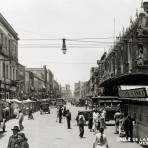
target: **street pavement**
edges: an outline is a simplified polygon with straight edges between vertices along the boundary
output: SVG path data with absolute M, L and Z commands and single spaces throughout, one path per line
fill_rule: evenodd
M 93 143 L 95 139 L 95 135 L 93 135 L 93 133 L 88 130 L 87 126 L 85 126 L 85 129 L 84 138 L 80 138 L 79 135 L 79 130 L 76 124 L 76 120 L 75 120 L 78 110 L 83 110 L 83 108 L 70 106 L 71 105 L 67 105 L 67 107 L 71 112 L 72 116 L 72 120 L 71 125 L 72 129 L 67 129 L 67 123 L 65 118 L 63 119 L 61 124 L 57 122 L 56 121 L 56 114 L 57 110 L 54 108 L 51 109 L 51 114 L 42 114 L 41 116 L 39 112 L 35 113 L 34 114 L 34 120 L 28 120 L 26 116 L 23 123 L 25 127 L 23 131 L 28 139 L 28 142 L 30 146 L 30 148 L 92 148 Z M 114 135 L 114 127 L 112 126 L 108 126 L 105 131 L 105 135 L 106 134 L 108 138 L 109 148 L 141 148 L 141 146 L 140 145 L 136 143 L 124 142 L 119 141 L 117 135 Z M 12 133 L 11 129 L 14 125 L 18 125 L 18 121 L 17 119 L 13 119 L 7 122 L 7 124 L 6 130 L 7 130 L 4 134 L 0 134 L 0 148 L 7 148 L 8 141 L 9 137 Z

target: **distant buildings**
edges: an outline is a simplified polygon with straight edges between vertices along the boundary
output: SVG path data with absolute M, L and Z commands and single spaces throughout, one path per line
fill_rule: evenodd
M 84 99 L 88 96 L 90 95 L 90 89 L 89 85 L 90 87 L 90 82 L 89 81 L 83 82 L 80 81 L 74 84 L 74 97 L 76 101 L 79 101 L 79 99 Z
M 54 75 L 51 71 L 45 67 L 47 66 L 43 66 L 43 68 L 27 68 L 18 62 L 18 41 L 19 39 L 17 34 L 15 31 L 3 16 L 0 13 L 0 99 L 10 99 L 17 98 L 21 100 L 23 99 L 35 97 L 38 98 L 45 98 L 49 97 L 50 98 L 54 98 L 60 96 L 60 88 L 58 82 L 54 80 Z
M 67 84 L 63 87 L 61 87 L 61 94 L 62 98 L 64 98 L 68 101 L 70 101 L 72 98 L 72 91 L 69 84 Z

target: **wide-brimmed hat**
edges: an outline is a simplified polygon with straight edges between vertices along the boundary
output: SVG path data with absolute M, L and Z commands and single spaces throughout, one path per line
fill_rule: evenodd
M 14 126 L 11 130 L 14 130 L 19 131 L 19 127 L 18 126 Z
M 27 141 L 28 140 L 25 135 L 25 134 L 21 132 L 22 133 L 17 134 L 19 135 L 25 140 Z

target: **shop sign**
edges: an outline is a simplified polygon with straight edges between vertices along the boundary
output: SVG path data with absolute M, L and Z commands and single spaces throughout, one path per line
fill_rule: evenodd
M 146 98 L 147 97 L 147 93 L 145 88 L 139 88 L 137 89 L 123 90 L 119 90 L 119 97 L 124 98 Z

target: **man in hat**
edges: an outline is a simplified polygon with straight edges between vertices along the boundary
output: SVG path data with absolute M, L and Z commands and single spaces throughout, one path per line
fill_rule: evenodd
M 68 129 L 71 129 L 71 122 L 70 124 L 71 120 L 71 111 L 70 113 L 69 109 L 65 112 L 67 112 L 66 117 L 67 121 L 67 125 Z
M 7 148 L 15 148 L 19 145 L 19 141 L 18 137 L 19 127 L 18 126 L 14 126 L 11 130 L 13 131 L 13 135 L 10 136 Z

